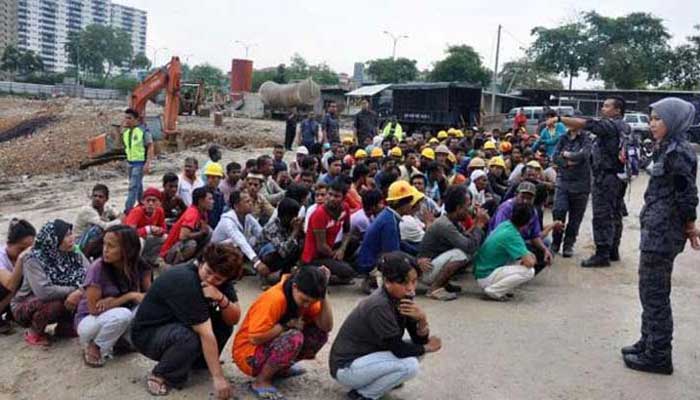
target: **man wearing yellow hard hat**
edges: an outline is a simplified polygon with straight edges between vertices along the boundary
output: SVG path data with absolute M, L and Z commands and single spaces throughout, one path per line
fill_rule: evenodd
M 491 190 L 502 199 L 505 195 L 509 187 L 506 171 L 506 165 L 504 160 L 501 156 L 497 156 L 490 159 L 489 162 L 489 170 L 487 175 Z
M 222 178 L 224 178 L 224 170 L 220 163 L 216 162 L 211 162 L 205 168 L 204 173 L 206 180 L 205 185 L 209 191 L 213 194 L 214 201 L 214 205 L 208 214 L 208 223 L 213 230 L 215 228 L 221 218 L 226 204 L 223 194 L 219 188 L 220 183 Z

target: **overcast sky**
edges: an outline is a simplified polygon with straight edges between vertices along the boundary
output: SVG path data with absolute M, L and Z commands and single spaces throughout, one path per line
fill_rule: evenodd
M 296 51 L 311 63 L 325 62 L 338 72 L 352 73 L 353 63 L 391 56 L 392 40 L 382 32 L 386 30 L 409 37 L 398 42 L 397 56 L 418 60 L 419 69 L 429 68 L 434 62 L 441 59 L 448 44 L 469 44 L 477 50 L 488 67 L 493 67 L 497 27 L 500 23 L 504 29 L 501 41 L 501 63 L 523 56 L 523 49 L 531 42 L 530 31 L 535 26 L 553 27 L 570 20 L 580 11 L 595 10 L 604 15 L 618 16 L 637 11 L 649 12 L 662 18 L 673 37 L 673 44 L 681 43 L 692 31 L 693 25 L 700 23 L 700 0 L 606 0 L 562 0 L 555 2 L 544 0 L 515 1 L 511 0 L 472 1 L 466 0 L 435 0 L 427 1 L 405 0 L 304 1 L 247 0 L 112 0 L 148 11 L 147 56 L 152 59 L 156 48 L 158 65 L 164 63 L 167 55 L 178 55 L 191 65 L 208 62 L 226 71 L 230 70 L 231 58 L 245 57 L 245 49 L 236 40 L 254 44 L 249 53 L 256 69 L 288 62 Z M 594 84 L 579 78 L 574 84 L 581 89 Z

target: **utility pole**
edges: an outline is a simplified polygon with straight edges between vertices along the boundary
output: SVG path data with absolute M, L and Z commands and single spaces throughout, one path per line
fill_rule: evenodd
M 407 38 L 409 37 L 406 35 L 395 35 L 391 33 L 388 31 L 384 31 L 382 32 L 386 34 L 392 38 L 393 44 L 392 55 L 392 59 L 395 60 L 396 58 L 396 49 L 397 43 L 400 39 Z
M 498 30 L 497 41 L 495 57 L 495 63 L 493 72 L 491 94 L 491 114 L 495 115 L 496 94 L 497 90 L 497 83 L 499 56 L 501 35 L 501 31 L 502 27 L 499 23 Z

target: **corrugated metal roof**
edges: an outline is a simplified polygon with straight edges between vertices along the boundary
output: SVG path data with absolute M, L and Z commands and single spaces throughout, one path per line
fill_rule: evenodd
M 376 85 L 373 85 L 361 87 L 357 89 L 346 94 L 346 96 L 353 97 L 358 97 L 373 96 L 378 93 L 392 86 L 391 84 L 380 84 Z

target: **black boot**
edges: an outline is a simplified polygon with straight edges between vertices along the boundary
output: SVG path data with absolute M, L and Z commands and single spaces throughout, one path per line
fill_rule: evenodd
M 625 364 L 628 368 L 639 371 L 659 374 L 670 375 L 673 373 L 673 365 L 670 357 L 669 357 L 662 361 L 654 361 L 647 357 L 645 353 L 639 354 L 628 354 L 623 356 Z
M 614 247 L 610 252 L 609 260 L 613 262 L 617 262 L 620 261 L 619 249 L 618 247 Z
M 622 355 L 635 354 L 640 354 L 644 353 L 646 347 L 645 344 L 644 340 L 640 339 L 640 340 L 632 345 L 623 347 L 621 350 Z
M 596 254 L 585 260 L 581 262 L 581 267 L 590 268 L 610 267 L 609 257 L 603 255 L 597 252 Z
M 573 257 L 574 252 L 573 251 L 573 246 L 564 246 L 564 248 L 562 252 L 562 256 L 565 258 L 569 258 Z

